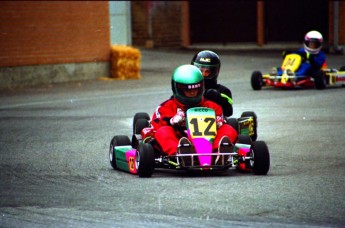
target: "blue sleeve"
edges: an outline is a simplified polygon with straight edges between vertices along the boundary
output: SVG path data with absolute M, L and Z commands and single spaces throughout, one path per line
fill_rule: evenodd
M 294 53 L 300 54 L 302 56 L 306 57 L 306 60 L 309 60 L 310 64 L 317 68 L 321 68 L 325 62 L 326 61 L 326 57 L 325 53 L 321 51 L 317 54 L 313 55 L 314 54 L 311 54 L 308 56 L 305 51 L 304 48 L 302 48 L 297 51 Z
M 319 52 L 319 53 L 315 55 L 311 55 L 310 57 L 310 61 L 312 65 L 313 64 L 316 67 L 321 68 L 324 63 L 326 60 L 326 58 L 325 53 L 321 52 Z

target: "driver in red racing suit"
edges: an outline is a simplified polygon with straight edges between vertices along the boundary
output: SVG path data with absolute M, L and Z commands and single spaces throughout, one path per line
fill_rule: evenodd
M 214 109 L 216 114 L 217 134 L 213 144 L 213 151 L 217 152 L 219 147 L 223 142 L 227 142 L 231 148 L 237 139 L 237 134 L 236 130 L 224 122 L 222 107 L 214 102 L 204 99 L 203 95 L 204 89 L 204 79 L 200 71 L 196 66 L 190 65 L 182 65 L 175 70 L 172 76 L 172 85 L 173 97 L 165 101 L 158 106 L 153 114 L 151 124 L 155 131 L 155 138 L 165 154 L 170 155 L 175 155 L 182 141 L 190 143 L 188 139 L 185 137 L 183 130 L 186 129 L 185 122 L 185 112 L 192 107 L 206 107 Z

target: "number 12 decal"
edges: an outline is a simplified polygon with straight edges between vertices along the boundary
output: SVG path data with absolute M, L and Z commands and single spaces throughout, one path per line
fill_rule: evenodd
M 191 118 L 190 122 L 189 123 L 194 126 L 193 127 L 194 131 L 191 132 L 192 136 L 215 136 L 216 134 L 214 129 L 216 129 L 215 124 L 215 118 L 209 117 L 207 117 L 198 122 L 198 118 Z

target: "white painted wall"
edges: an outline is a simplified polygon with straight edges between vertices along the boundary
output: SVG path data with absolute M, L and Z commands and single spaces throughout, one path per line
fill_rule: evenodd
M 131 26 L 130 1 L 109 1 L 110 19 L 110 37 L 111 45 L 130 45 L 132 44 L 131 33 Z

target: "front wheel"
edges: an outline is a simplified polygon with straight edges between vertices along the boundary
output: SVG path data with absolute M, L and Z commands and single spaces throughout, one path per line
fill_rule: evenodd
M 268 173 L 270 166 L 270 157 L 268 148 L 265 142 L 263 141 L 255 141 L 257 142 L 253 142 L 252 149 L 253 153 L 253 157 L 252 164 L 251 164 L 254 174 L 259 175 L 265 175 Z
M 254 91 L 255 90 L 261 90 L 262 86 L 263 86 L 263 82 L 262 73 L 259 71 L 255 71 L 252 73 L 251 80 L 251 85 Z
M 133 134 L 136 134 L 135 126 L 137 122 L 137 120 L 142 119 L 146 119 L 148 122 L 150 119 L 150 117 L 148 113 L 144 112 L 139 112 L 135 114 L 133 118 Z
M 325 89 L 326 85 L 326 80 L 325 71 L 324 73 L 321 69 L 320 71 L 316 72 L 314 79 L 315 87 L 320 90 Z
M 144 118 L 140 118 L 139 120 L 138 118 L 134 126 L 134 134 L 141 134 L 142 129 L 146 128 L 150 126 L 150 122 L 146 119 Z
M 154 151 L 152 145 L 148 143 L 140 143 L 136 153 L 136 160 L 137 172 L 140 178 L 141 177 L 151 177 L 153 173 L 154 169 L 155 161 L 154 155 Z
M 150 127 L 150 124 L 148 120 L 144 118 L 140 118 L 142 119 L 137 119 L 137 120 L 134 126 L 134 134 L 132 136 L 132 146 L 133 148 L 137 148 L 139 144 L 139 141 L 136 135 L 140 135 L 142 130 L 145 128 Z
M 125 135 L 117 135 L 119 136 L 114 136 L 110 143 L 109 152 L 109 158 L 111 166 L 116 170 L 117 168 L 116 161 L 115 146 L 122 146 L 131 145 L 131 143 L 129 137 Z

